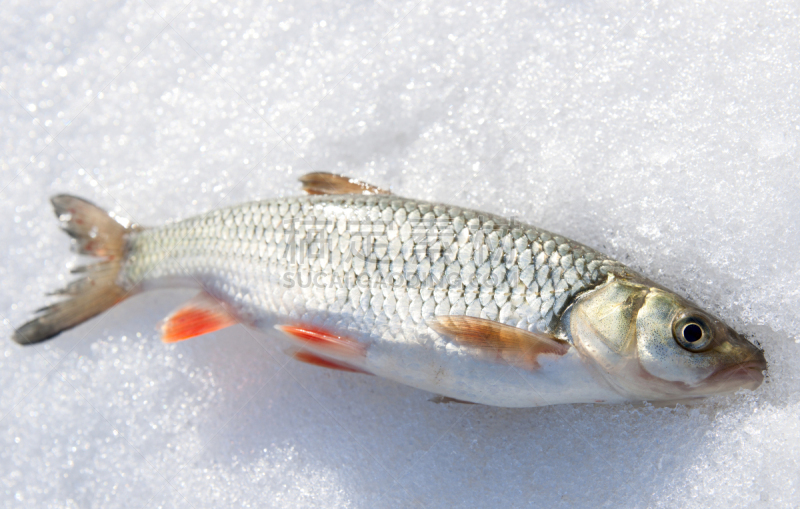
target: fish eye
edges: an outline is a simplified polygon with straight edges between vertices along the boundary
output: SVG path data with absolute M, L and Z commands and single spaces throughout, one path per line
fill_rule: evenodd
M 703 318 L 696 315 L 684 313 L 678 316 L 674 322 L 673 327 L 673 335 L 677 343 L 683 348 L 692 352 L 699 352 L 706 348 L 711 342 L 713 338 L 711 331 L 706 322 Z
M 687 342 L 694 343 L 702 339 L 703 335 L 702 328 L 698 324 L 694 323 L 687 323 L 683 328 L 682 332 L 684 338 Z

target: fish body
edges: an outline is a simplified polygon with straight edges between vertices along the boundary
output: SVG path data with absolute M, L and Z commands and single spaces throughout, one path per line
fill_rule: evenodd
M 305 176 L 307 196 L 257 201 L 221 209 L 156 228 L 116 227 L 91 205 L 71 197 L 54 198 L 57 213 L 76 239 L 80 251 L 102 257 L 94 279 L 111 293 L 111 305 L 130 294 L 162 287 L 195 287 L 202 293 L 167 318 L 162 333 L 166 341 L 180 340 L 237 323 L 278 337 L 297 360 L 325 367 L 381 376 L 460 401 L 510 407 L 527 407 L 566 403 L 612 403 L 644 400 L 677 401 L 760 386 L 766 366 L 762 352 L 714 317 L 607 256 L 581 244 L 533 226 L 478 211 L 398 197 L 373 186 L 327 173 Z M 16 341 L 31 344 L 58 329 L 56 317 L 66 306 L 85 308 L 78 286 L 65 293 L 72 295 L 17 331 Z M 115 231 L 108 235 L 110 248 L 83 234 L 72 223 L 85 211 L 93 213 L 92 219 Z

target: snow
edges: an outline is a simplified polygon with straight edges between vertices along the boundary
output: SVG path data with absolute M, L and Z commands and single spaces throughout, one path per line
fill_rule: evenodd
M 800 145 L 800 24 L 797 2 L 600 1 L 584 2 L 383 1 L 367 2 L 44 1 L 38 4 L 13 0 L 0 3 L 0 286 L 0 491 L 4 507 L 579 507 L 796 507 L 800 502 L 800 258 Z M 297 177 L 312 170 L 350 174 L 406 196 L 452 203 L 520 218 L 598 248 L 693 299 L 765 347 L 770 379 L 759 391 L 712 399 L 696 408 L 579 405 L 520 410 L 428 402 L 431 395 L 384 380 L 326 370 L 290 361 L 267 336 L 235 327 L 171 346 L 159 342 L 156 323 L 192 293 L 171 290 L 142 295 L 47 343 L 25 349 L 10 341 L 11 332 L 47 301 L 43 294 L 63 285 L 75 260 L 49 206 L 48 197 L 63 192 L 80 195 L 140 224 L 153 225 L 242 200 L 298 194 Z

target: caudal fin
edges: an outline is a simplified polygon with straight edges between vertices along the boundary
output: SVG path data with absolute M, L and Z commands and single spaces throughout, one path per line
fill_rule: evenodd
M 38 316 L 17 329 L 13 336 L 14 341 L 23 345 L 35 344 L 53 337 L 99 314 L 127 297 L 125 289 L 118 284 L 118 277 L 125 253 L 126 236 L 132 229 L 122 224 L 107 212 L 87 201 L 70 195 L 58 195 L 51 199 L 56 214 L 62 225 L 62 229 L 74 239 L 73 248 L 76 252 L 102 258 L 98 263 L 73 269 L 73 273 L 85 274 L 84 278 L 73 281 L 64 288 L 51 294 L 66 296 L 66 299 L 38 310 Z

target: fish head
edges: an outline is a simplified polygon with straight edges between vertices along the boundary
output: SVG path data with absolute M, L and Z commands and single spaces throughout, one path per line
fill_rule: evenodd
M 631 400 L 677 401 L 718 394 L 730 393 L 742 388 L 753 390 L 761 385 L 767 365 L 762 351 L 719 319 L 687 300 L 643 278 L 612 275 L 607 282 L 576 300 L 565 317 L 569 338 L 584 359 L 594 364 L 598 371 L 613 388 Z

